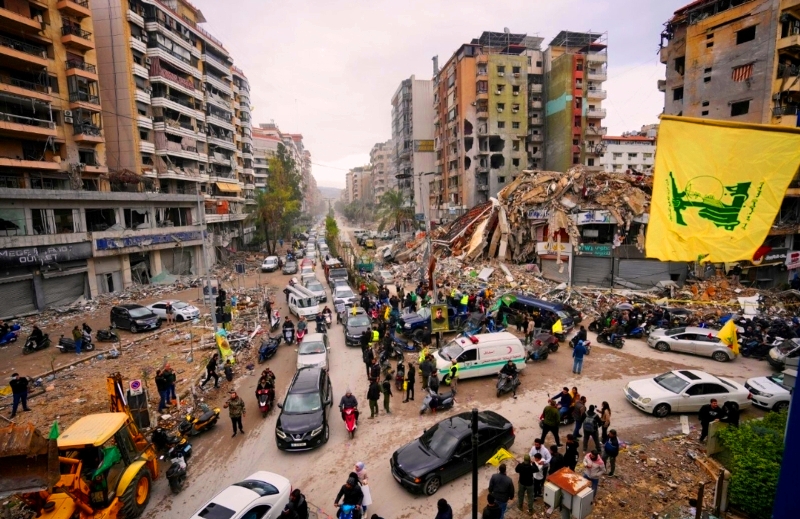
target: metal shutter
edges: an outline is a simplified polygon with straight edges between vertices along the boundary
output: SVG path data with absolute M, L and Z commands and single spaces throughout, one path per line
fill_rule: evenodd
M 656 260 L 644 260 L 622 259 L 619 262 L 618 276 L 628 282 L 646 288 L 654 286 L 660 281 L 670 280 L 670 263 Z
M 33 313 L 37 311 L 35 304 L 35 296 L 32 279 L 28 279 L 0 284 L 0 290 L 3 295 L 3 303 L 0 318 L 4 319 L 14 317 L 25 314 Z
M 584 286 L 592 286 L 611 287 L 611 274 L 613 266 L 613 258 L 609 257 L 576 256 L 574 259 L 573 285 Z
M 77 274 L 55 277 L 47 279 L 43 279 L 43 287 L 45 302 L 45 306 L 49 308 L 62 306 L 71 304 L 85 295 L 85 282 L 86 274 L 82 272 Z
M 570 266 L 568 261 L 564 260 L 562 264 L 557 264 L 557 260 L 553 259 L 541 259 L 542 267 L 542 276 L 546 279 L 558 282 L 569 282 L 569 270 Z M 558 271 L 563 267 L 563 273 Z

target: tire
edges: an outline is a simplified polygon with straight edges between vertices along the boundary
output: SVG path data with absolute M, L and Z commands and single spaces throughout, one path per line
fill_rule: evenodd
M 185 321 L 185 319 L 182 315 L 178 315 L 175 320 L 176 322 L 181 323 Z
M 725 352 L 719 351 L 717 351 L 712 355 L 712 359 L 718 362 L 726 362 L 730 360 L 728 356 Z
M 502 393 L 503 392 L 499 389 L 497 389 L 496 394 L 496 395 L 498 398 L 501 397 Z
M 538 360 L 545 360 L 548 358 L 549 352 L 548 350 L 544 350 L 540 356 L 540 359 Z
M 328 443 L 327 442 L 329 439 L 329 427 L 327 423 L 324 427 L 323 433 L 324 443 Z
M 670 348 L 668 344 L 662 341 L 663 342 L 659 342 L 655 345 L 655 349 L 662 352 L 669 352 Z
M 635 339 L 640 339 L 643 337 L 643 333 L 641 332 L 637 332 L 639 333 L 633 334 L 629 337 Z
M 121 497 L 122 507 L 121 514 L 124 519 L 134 519 L 142 515 L 149 501 L 151 493 L 152 479 L 149 470 L 143 466 L 133 479 Z
M 425 483 L 423 490 L 424 493 L 429 496 L 433 495 L 440 489 L 441 483 L 441 479 L 437 476 L 433 476 L 428 479 Z
M 784 401 L 782 402 L 778 402 L 773 406 L 772 410 L 775 412 L 782 412 L 788 409 L 789 407 L 789 403 L 788 401 Z
M 653 415 L 660 418 L 663 418 L 669 415 L 671 408 L 668 404 L 664 403 L 656 405 L 653 411 Z
M 553 353 L 557 352 L 559 348 L 559 342 L 554 342 L 548 345 L 548 347 L 549 351 Z
M 138 331 L 138 327 L 134 324 L 132 323 L 130 327 L 130 332 L 133 333 L 137 333 Z
M 33 352 L 34 351 L 28 348 L 23 347 L 22 352 L 23 355 L 27 355 Z
M 94 343 L 90 343 L 92 342 L 85 344 L 85 351 L 94 351 L 95 347 Z
M 424 332 L 422 329 L 416 329 L 412 334 L 412 339 L 421 342 L 423 338 Z

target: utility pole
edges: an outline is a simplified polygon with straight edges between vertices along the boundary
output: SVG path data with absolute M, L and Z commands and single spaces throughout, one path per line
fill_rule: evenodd
M 478 446 L 479 442 L 478 437 L 478 409 L 473 407 L 471 418 L 472 444 L 472 513 L 471 515 L 472 519 L 478 519 Z
M 210 303 L 213 333 L 216 334 L 217 329 L 216 312 L 216 301 L 214 297 L 211 276 L 210 260 L 208 259 L 207 242 L 206 236 L 207 230 L 203 197 L 200 191 L 200 186 L 197 182 L 197 191 L 198 209 L 200 220 L 200 230 L 202 239 L 203 261 L 206 271 L 206 283 Z M 203 297 L 205 302 L 205 293 Z

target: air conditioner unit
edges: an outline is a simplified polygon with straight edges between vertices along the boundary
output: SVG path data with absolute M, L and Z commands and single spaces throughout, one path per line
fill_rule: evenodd
M 504 109 L 499 107 L 498 107 L 497 111 L 499 112 L 503 112 Z
M 69 124 L 73 123 L 73 118 L 70 116 L 66 116 L 65 114 L 64 118 L 64 122 L 67 124 Z
M 497 95 L 499 95 L 503 92 L 500 90 L 496 90 L 495 93 Z
M 147 57 L 146 56 L 145 61 L 146 66 L 150 66 L 152 62 L 151 58 Z
M 520 77 L 520 73 L 515 73 L 513 74 L 515 78 L 516 78 Z
M 63 113 L 65 118 L 68 117 L 72 117 L 73 115 L 73 114 L 71 110 L 64 110 L 64 112 Z
M 471 102 L 472 106 L 476 106 L 477 104 L 477 102 L 472 102 L 472 104 Z

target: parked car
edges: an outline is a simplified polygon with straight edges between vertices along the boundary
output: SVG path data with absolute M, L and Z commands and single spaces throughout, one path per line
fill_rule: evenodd
M 681 353 L 686 353 L 709 357 L 719 362 L 734 360 L 736 356 L 730 348 L 717 337 L 717 330 L 695 327 L 681 327 L 669 329 L 657 329 L 652 332 L 646 341 L 649 346 L 663 352 L 673 351 Z
M 273 272 L 278 270 L 279 261 L 277 256 L 268 256 L 263 260 L 261 267 L 261 272 Z
M 393 273 L 389 270 L 380 270 L 375 273 L 374 277 L 377 282 L 381 284 L 386 285 L 394 283 L 394 278 Z
M 327 295 L 323 286 L 316 277 L 314 274 L 314 277 L 310 279 L 304 281 L 305 287 L 313 293 L 321 304 L 327 301 Z
M 403 335 L 408 336 L 412 336 L 419 341 L 423 333 L 423 328 L 427 326 L 430 331 L 431 327 L 431 311 L 429 307 L 424 307 L 415 312 L 402 313 L 398 320 Z M 448 309 L 449 327 L 451 331 L 460 330 L 461 325 L 467 320 L 468 315 L 458 315 L 455 307 L 450 306 Z
M 784 385 L 784 375 L 781 373 L 763 377 L 755 377 L 747 380 L 745 387 L 750 393 L 753 405 L 762 408 L 779 412 L 788 409 L 791 397 L 791 389 Z
M 370 238 L 369 238 L 364 241 L 364 247 L 367 249 L 375 249 L 376 245 L 374 239 Z
M 316 267 L 317 259 L 317 251 L 315 250 L 310 250 L 312 251 L 307 251 L 304 261 L 311 260 L 312 264 Z
M 298 271 L 298 263 L 293 260 L 287 260 L 284 264 L 282 271 L 282 273 L 287 275 L 296 274 Z
M 331 384 L 327 370 L 316 367 L 312 368 L 306 367 L 298 370 L 292 379 L 283 402 L 278 404 L 281 412 L 277 420 L 275 430 L 277 446 L 280 450 L 291 451 L 311 450 L 327 442 L 329 438 L 329 430 L 328 413 L 333 404 L 333 396 Z
M 355 316 L 349 312 L 343 327 L 346 346 L 360 346 L 360 338 L 364 331 L 368 330 L 371 325 L 371 319 L 367 316 L 366 312 L 363 308 L 357 307 Z
M 339 280 L 339 279 L 347 281 L 348 279 L 348 273 L 346 269 L 342 266 L 338 267 L 330 267 L 327 274 L 329 286 L 333 289 L 335 285 L 335 280 Z
M 330 347 L 327 335 L 323 333 L 308 333 L 298 347 L 297 369 L 308 367 L 318 367 L 327 370 L 329 365 L 328 358 Z
M 390 460 L 391 474 L 403 487 L 412 492 L 433 495 L 446 483 L 472 471 L 472 447 L 471 412 L 464 412 L 443 420 L 429 428 L 418 438 L 395 451 Z M 499 414 L 492 411 L 478 412 L 478 466 L 482 466 L 501 448 L 510 449 L 515 439 L 515 433 L 511 422 Z
M 156 329 L 160 327 L 160 321 L 157 315 L 146 307 L 136 304 L 122 304 L 124 305 L 113 306 L 110 311 L 110 316 L 111 326 L 116 328 L 127 329 L 134 333 L 145 330 Z
M 192 515 L 191 519 L 225 518 L 230 519 L 275 519 L 279 517 L 284 508 L 288 504 L 292 486 L 288 479 L 275 473 L 264 471 L 259 471 L 252 474 L 244 480 L 230 485 L 211 499 Z
M 800 338 L 794 338 L 790 340 L 785 340 L 780 344 L 770 349 L 767 359 L 770 365 L 775 369 L 779 371 L 783 370 L 785 366 L 785 362 L 787 358 L 794 358 L 800 355 Z
M 356 304 L 356 295 L 348 285 L 340 285 L 334 287 L 332 296 L 334 300 L 337 299 L 341 299 L 345 301 L 345 304 Z
M 198 308 L 186 302 L 175 300 L 164 300 L 149 305 L 146 307 L 161 320 L 166 320 L 166 305 L 169 301 L 172 304 L 174 320 L 178 322 L 190 321 L 199 318 L 200 312 Z
M 652 378 L 642 379 L 629 382 L 624 389 L 625 398 L 636 408 L 659 417 L 664 417 L 672 413 L 698 412 L 701 407 L 709 402 L 711 398 L 716 398 L 721 406 L 728 402 L 736 403 L 740 409 L 751 406 L 750 392 L 741 384 L 697 370 L 674 370 Z

